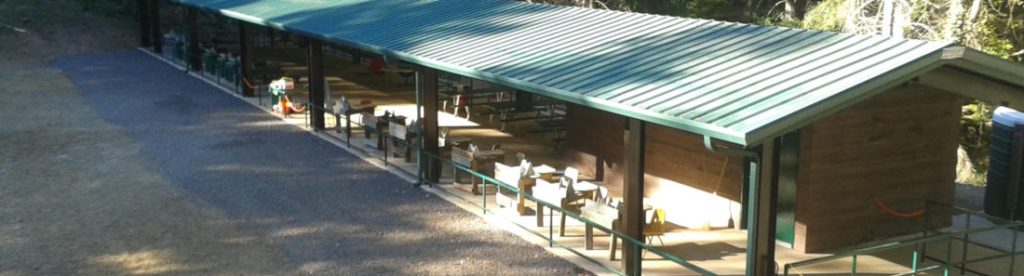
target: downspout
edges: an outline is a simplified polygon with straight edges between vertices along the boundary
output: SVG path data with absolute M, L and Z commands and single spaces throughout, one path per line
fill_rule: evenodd
M 760 165 L 760 153 L 742 148 L 731 147 L 724 145 L 716 145 L 710 136 L 704 135 L 703 138 L 705 148 L 712 152 L 732 156 L 741 157 L 752 162 L 756 165 Z M 742 199 L 743 194 L 750 195 L 750 191 L 745 191 L 741 188 L 740 190 Z M 744 168 L 745 171 L 750 168 Z
M 745 275 L 761 275 L 758 263 L 763 262 L 769 262 L 768 266 L 774 267 L 774 260 L 760 260 L 758 254 L 762 249 L 758 248 L 758 234 L 760 229 L 756 229 L 758 223 L 755 219 L 759 213 L 759 186 L 761 186 L 760 177 L 761 154 L 757 152 L 748 150 L 744 148 L 737 148 L 721 145 L 716 145 L 710 136 L 703 135 L 705 148 L 712 152 L 724 154 L 730 156 L 735 156 L 742 157 L 754 163 L 754 170 L 745 166 L 744 170 L 750 170 L 746 179 L 750 184 L 745 192 L 747 199 L 745 203 L 747 212 L 746 218 L 747 232 L 746 264 Z M 775 237 L 769 237 L 773 242 Z M 770 246 L 775 246 L 772 242 Z
M 752 162 L 759 168 L 760 163 L 760 153 L 743 148 L 731 147 L 727 145 L 716 145 L 710 136 L 705 135 L 703 138 L 705 148 L 712 152 L 723 154 L 729 156 L 741 157 Z M 751 196 L 754 187 L 750 185 L 747 190 L 740 188 L 741 196 L 741 201 L 744 195 Z M 752 199 L 749 198 L 743 203 L 748 203 L 752 200 L 756 203 L 756 199 Z M 743 168 L 744 172 L 750 168 Z M 748 182 L 748 180 L 744 178 L 743 182 Z M 730 219 L 732 216 L 731 211 L 730 213 Z M 757 177 L 756 172 L 755 173 L 754 177 Z M 748 228 L 750 224 L 746 224 Z M 740 219 L 744 218 L 742 215 Z M 750 214 L 748 209 L 748 215 Z
M 755 163 L 759 163 L 760 159 L 760 155 L 759 153 L 741 148 L 731 148 L 727 146 L 722 146 L 716 147 L 713 142 L 713 138 L 709 136 L 705 135 L 703 136 L 704 144 L 705 148 L 712 152 L 719 153 L 731 156 L 735 156 L 744 157 L 754 160 Z

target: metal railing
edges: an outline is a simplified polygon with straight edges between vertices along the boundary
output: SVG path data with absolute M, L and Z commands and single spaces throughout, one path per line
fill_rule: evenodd
M 516 187 L 500 181 L 470 168 L 429 152 L 418 150 L 422 161 L 427 162 L 431 165 L 447 165 L 459 171 L 481 179 L 482 197 L 480 206 L 484 214 L 488 214 L 487 202 L 489 185 L 515 192 L 526 199 L 534 202 L 553 211 L 548 217 L 548 233 L 545 239 L 549 242 L 548 246 L 565 248 L 585 258 L 590 258 L 568 246 L 559 243 L 555 240 L 554 231 L 554 212 L 560 212 L 589 226 L 610 234 L 614 238 L 623 240 L 623 248 L 630 245 L 634 252 L 639 252 L 633 256 L 635 263 L 639 263 L 643 260 L 641 250 L 645 250 L 687 269 L 702 275 L 717 275 L 696 265 L 648 244 L 605 226 L 582 217 L 575 213 L 562 208 L 558 205 L 543 201 L 538 199 L 531 194 L 520 190 Z M 594 262 L 617 274 L 641 275 L 641 271 L 623 271 Z M 418 174 L 419 180 L 424 181 L 422 170 Z M 528 231 L 530 227 L 516 224 Z M 462 198 L 468 202 L 473 203 L 470 199 Z M 432 185 L 434 183 L 426 183 Z
M 894 241 L 872 246 L 845 251 L 827 256 L 785 264 L 783 275 L 790 275 L 790 271 L 802 276 L 799 268 L 847 259 L 851 260 L 849 273 L 855 276 L 858 272 L 858 256 L 873 255 L 896 250 L 913 248 L 910 258 L 910 270 L 895 275 L 915 275 L 929 271 L 942 270 L 945 275 L 950 275 L 951 270 L 959 269 L 961 276 L 968 272 L 979 275 L 990 275 L 969 267 L 970 264 L 992 261 L 1004 258 L 1008 259 L 1007 275 L 1014 275 L 1014 268 L 1016 256 L 1024 252 L 1018 252 L 1017 245 L 1018 230 L 1024 223 L 1019 221 L 1011 221 L 948 205 L 929 201 L 926 204 L 923 221 L 923 230 L 920 237 Z M 989 244 L 970 240 L 970 236 L 988 233 L 992 233 L 1001 230 L 1010 230 L 1012 240 L 1008 251 Z M 935 242 L 946 242 L 945 255 L 938 257 L 928 255 L 928 244 Z M 971 245 L 999 253 L 969 260 L 968 255 Z M 992 224 L 971 229 L 971 223 L 976 217 Z M 945 220 L 949 220 L 949 227 L 937 227 L 928 221 L 938 212 L 939 226 L 945 226 Z M 965 222 L 963 229 L 959 230 L 954 229 L 954 223 L 957 217 L 963 217 Z M 960 250 L 960 260 L 953 260 L 953 254 L 956 249 Z M 962 243 L 958 249 L 953 246 L 954 240 Z M 936 263 L 926 266 L 926 261 L 930 261 Z
M 245 83 L 241 77 L 240 66 L 240 62 L 221 61 L 219 57 L 214 57 L 213 59 L 207 58 L 207 54 L 200 54 L 200 59 L 201 68 L 197 73 L 202 76 L 213 80 L 222 86 L 224 80 L 231 84 L 230 88 L 237 94 L 242 94 Z M 163 51 L 163 57 L 175 63 L 183 66 L 187 72 L 191 71 L 191 59 L 192 53 L 187 49 L 187 45 L 178 45 L 165 45 Z M 257 85 L 257 93 L 259 93 L 259 85 Z

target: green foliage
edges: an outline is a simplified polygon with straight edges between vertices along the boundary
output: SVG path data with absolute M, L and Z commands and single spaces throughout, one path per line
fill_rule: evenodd
M 989 141 L 992 128 L 991 120 L 992 120 L 994 108 L 989 105 L 979 101 L 973 101 L 962 107 L 960 146 L 967 153 L 968 161 L 971 162 L 973 172 L 958 172 L 961 174 L 969 174 L 957 177 L 967 184 L 976 185 L 984 185 L 986 181 L 985 176 L 989 166 Z
M 804 16 L 804 20 L 798 24 L 801 28 L 808 29 L 839 32 L 842 31 L 846 20 L 847 13 L 846 9 L 847 5 L 845 0 L 826 0 L 815 4 Z
M 690 14 L 689 5 L 688 6 L 689 1 L 681 0 L 629 0 L 624 2 L 629 6 L 630 10 L 638 12 L 657 14 L 679 16 L 687 16 Z

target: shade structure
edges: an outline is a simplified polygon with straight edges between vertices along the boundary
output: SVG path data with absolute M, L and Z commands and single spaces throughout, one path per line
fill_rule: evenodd
M 758 144 L 795 129 L 940 66 L 958 67 L 1024 89 L 1024 70 L 1020 65 L 946 43 L 844 34 L 615 11 L 493 0 L 172 0 L 240 20 L 298 33 L 380 54 L 392 59 L 472 77 L 745 146 Z

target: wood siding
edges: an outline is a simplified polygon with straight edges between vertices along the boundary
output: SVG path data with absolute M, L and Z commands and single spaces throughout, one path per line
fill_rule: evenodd
M 953 197 L 961 99 L 950 93 L 923 86 L 897 88 L 858 104 L 801 129 L 800 161 L 798 171 L 795 249 L 806 252 L 823 252 L 920 231 L 922 220 L 895 217 L 887 214 L 873 203 L 876 197 L 893 209 L 903 212 L 922 209 L 927 200 L 950 203 Z
M 704 149 L 702 137 L 666 127 L 648 124 L 647 128 L 645 158 L 646 169 L 645 180 L 645 195 L 655 206 L 666 209 L 667 221 L 687 227 L 728 227 L 730 218 L 737 223 L 739 219 L 741 160 L 731 157 L 723 175 L 722 171 L 726 156 Z M 568 117 L 570 121 L 567 136 L 568 164 L 579 168 L 584 175 L 604 180 L 614 195 L 621 189 L 623 172 L 621 166 L 624 129 L 624 119 L 616 115 L 580 106 L 572 106 Z

